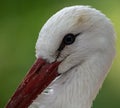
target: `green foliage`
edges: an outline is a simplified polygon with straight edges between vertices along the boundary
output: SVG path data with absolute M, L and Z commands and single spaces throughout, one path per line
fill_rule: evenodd
M 34 52 L 34 48 L 38 35 L 40 29 L 48 18 L 52 15 L 57 11 L 64 7 L 74 5 L 90 5 L 100 10 L 108 16 L 113 22 L 118 36 L 117 39 L 117 55 L 115 61 L 109 74 L 105 82 L 104 83 L 103 87 L 96 99 L 94 103 L 93 108 L 118 108 L 120 105 L 120 51 L 120 29 L 120 21 L 119 23 L 120 16 L 119 12 L 120 8 L 119 9 L 120 1 L 118 0 L 111 1 L 109 0 L 100 0 L 102 1 L 94 0 L 83 0 L 85 1 L 79 0 L 34 0 L 3 0 L 5 1 L 0 1 L 0 53 L 0 108 L 3 108 L 6 103 L 18 85 L 29 68 L 31 66 L 35 59 Z

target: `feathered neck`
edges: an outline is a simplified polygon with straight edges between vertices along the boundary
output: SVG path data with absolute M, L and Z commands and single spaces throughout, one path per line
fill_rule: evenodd
M 109 66 L 110 68 L 112 58 L 108 57 L 104 55 L 104 56 L 100 54 L 96 54 L 82 63 L 83 64 L 78 65 L 74 68 L 68 72 L 65 73 L 58 78 L 48 87 L 47 92 L 48 93 L 44 93 L 37 98 L 33 103 L 33 105 L 36 105 L 36 103 L 39 107 L 39 108 L 79 108 L 91 108 L 92 104 L 92 103 L 100 89 L 103 82 L 108 72 Z M 39 106 L 43 106 L 45 107 L 41 107 Z

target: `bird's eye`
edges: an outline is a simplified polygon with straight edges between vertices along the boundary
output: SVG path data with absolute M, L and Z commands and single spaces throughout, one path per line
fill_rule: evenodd
M 74 42 L 76 38 L 80 33 L 79 33 L 75 35 L 71 33 L 70 33 L 66 35 L 65 35 L 61 44 L 59 48 L 58 47 L 58 51 L 64 50 L 62 49 L 66 46 L 64 45 L 69 45 L 73 43 Z
M 63 39 L 63 41 L 65 45 L 69 45 L 73 43 L 75 40 L 76 36 L 73 34 L 67 34 Z

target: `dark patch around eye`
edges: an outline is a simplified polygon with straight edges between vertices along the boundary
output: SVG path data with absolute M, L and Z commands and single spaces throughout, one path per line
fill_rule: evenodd
M 59 52 L 63 50 L 66 45 L 71 45 L 73 42 L 74 44 L 74 42 L 76 38 L 80 33 L 79 33 L 75 35 L 71 33 L 70 33 L 66 35 L 65 35 L 62 41 L 62 43 L 61 43 L 59 48 L 58 49 Z

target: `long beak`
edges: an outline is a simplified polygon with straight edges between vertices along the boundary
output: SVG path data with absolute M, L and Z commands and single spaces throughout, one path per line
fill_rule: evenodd
M 22 82 L 19 86 L 14 94 L 11 98 L 6 106 L 6 108 L 27 108 L 33 101 L 48 85 L 59 75 L 57 71 L 58 67 L 58 66 L 60 63 L 61 62 L 48 63 L 44 60 L 42 58 L 38 58 L 40 59 L 37 59 L 35 63 L 33 64 L 32 68 L 31 68 L 26 76 Z

